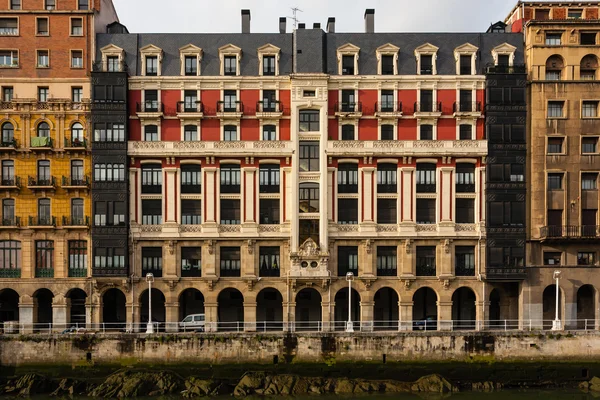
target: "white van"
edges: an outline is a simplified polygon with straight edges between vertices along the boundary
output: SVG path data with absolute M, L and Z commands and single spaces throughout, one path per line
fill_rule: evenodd
M 192 330 L 200 331 L 204 331 L 205 323 L 205 314 L 193 314 L 185 317 L 179 324 L 180 330 L 185 331 L 194 331 Z

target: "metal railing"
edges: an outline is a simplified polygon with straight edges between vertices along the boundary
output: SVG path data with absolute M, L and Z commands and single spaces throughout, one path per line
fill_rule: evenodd
M 412 332 L 419 333 L 439 331 L 452 332 L 484 331 L 488 332 L 511 331 L 552 331 L 553 320 L 533 319 L 516 320 L 510 319 L 488 320 L 438 320 L 436 315 L 421 319 L 399 320 L 353 321 L 354 333 L 363 332 Z M 258 321 L 254 322 L 234 321 L 226 321 L 193 323 L 153 321 L 152 325 L 153 333 L 159 334 L 164 332 L 185 334 L 190 333 L 201 334 L 207 332 L 318 332 L 346 331 L 347 321 L 327 321 L 314 320 L 289 322 L 279 321 Z M 148 327 L 148 322 L 135 323 L 123 322 L 89 323 L 41 323 L 23 324 L 16 321 L 0 322 L 1 333 L 6 334 L 26 334 L 30 333 L 47 334 L 84 334 L 89 333 L 118 334 L 122 333 L 145 334 Z M 565 331 L 598 331 L 597 323 L 594 319 L 561 320 L 561 328 Z M 37 269 L 36 278 L 53 277 L 54 269 Z M 84 268 L 75 273 L 83 276 Z
M 64 138 L 64 147 L 67 148 L 87 148 L 87 139 L 85 139 L 81 140 L 77 138 L 74 139 Z
M 21 217 L 15 216 L 14 217 L 6 218 L 2 218 L 1 221 L 3 227 L 20 227 L 21 225 Z
M 56 224 L 57 225 L 55 216 L 47 217 L 37 217 L 29 216 L 28 225 L 28 226 L 33 227 L 51 227 L 49 226 L 56 227 Z
M 515 65 L 511 66 L 507 65 L 498 65 L 488 64 L 484 69 L 484 74 L 526 74 L 526 65 Z
M 51 187 L 55 187 L 56 185 L 56 178 L 53 176 L 41 178 L 29 176 L 28 179 L 28 187 L 30 188 L 34 188 L 41 187 L 39 188 Z
M 2 140 L 0 143 L 0 148 L 7 149 L 14 149 L 18 148 L 18 143 L 16 139 L 11 139 L 13 140 Z
M 391 102 L 385 101 L 387 102 L 376 102 L 375 104 L 375 108 L 376 112 L 383 113 L 388 112 L 402 112 L 403 107 L 402 102 L 394 102 L 396 101 Z
M 90 183 L 90 179 L 89 176 L 78 177 L 76 178 L 63 176 L 62 179 L 62 186 L 65 187 L 89 187 Z
M 200 101 L 189 102 L 189 101 L 181 101 L 177 103 L 177 112 L 180 113 L 203 113 L 204 109 L 203 107 L 203 103 Z
M 217 104 L 217 112 L 220 113 L 243 113 L 244 109 L 243 103 L 241 101 L 229 102 L 222 101 L 218 101 Z
M 128 67 L 126 63 L 122 61 L 118 62 L 111 61 L 107 62 L 97 61 L 92 64 L 92 72 L 128 72 Z
M 21 276 L 21 269 L 19 268 L 3 268 L 1 269 L 0 270 L 0 278 L 20 278 Z
M 90 225 L 90 218 L 89 216 L 79 217 L 71 217 L 63 216 L 62 219 L 62 226 L 85 226 L 89 227 Z
M 141 113 L 163 113 L 164 111 L 164 106 L 161 102 L 155 101 L 144 101 L 146 102 L 136 103 L 136 112 Z
M 540 228 L 540 237 L 543 238 L 599 238 L 600 226 L 596 225 L 568 225 L 566 226 L 545 226 Z
M 457 183 L 455 187 L 457 193 L 474 193 L 475 191 L 475 184 L 461 184 Z
M 358 113 L 362 112 L 362 102 L 337 102 L 334 106 L 334 110 L 337 114 L 337 112 L 346 113 Z
M 0 187 L 15 187 L 20 188 L 21 186 L 21 178 L 19 177 L 14 177 L 12 178 L 4 179 L 0 179 Z
M 54 268 L 36 268 L 35 271 L 35 277 L 38 278 L 54 278 Z
M 453 113 L 464 112 L 481 112 L 481 102 L 477 101 L 473 101 L 475 102 L 455 102 L 453 105 Z
M 283 107 L 281 102 L 277 100 L 264 100 L 262 101 L 258 101 L 256 104 L 256 112 L 259 113 L 270 113 L 268 112 L 277 113 L 282 113 L 283 111 Z
M 415 102 L 414 105 L 414 113 L 425 112 L 442 112 L 442 102 L 432 103 L 434 102 Z

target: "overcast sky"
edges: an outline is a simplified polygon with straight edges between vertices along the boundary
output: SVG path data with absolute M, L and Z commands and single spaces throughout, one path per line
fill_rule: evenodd
M 484 32 L 491 23 L 504 19 L 516 4 L 518 0 L 113 0 L 122 23 L 133 33 L 208 32 L 227 32 L 234 33 L 241 32 L 240 9 L 251 9 L 251 32 L 278 32 L 278 21 L 281 16 L 292 17 L 291 7 L 297 7 L 304 12 L 298 12 L 298 19 L 308 27 L 318 21 L 324 29 L 328 17 L 336 17 L 336 32 L 364 32 L 364 12 L 366 8 L 375 8 L 375 32 L 450 32 L 454 31 L 475 32 Z M 290 33 L 294 23 L 290 18 L 287 25 Z

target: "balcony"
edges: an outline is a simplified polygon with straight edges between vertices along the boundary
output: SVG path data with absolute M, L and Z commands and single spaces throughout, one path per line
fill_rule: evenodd
M 516 281 L 525 279 L 527 275 L 526 274 L 525 268 L 521 266 L 517 267 L 513 266 L 501 266 L 503 267 L 488 266 L 486 269 L 486 279 L 492 281 Z
M 594 225 L 570 225 L 568 226 L 545 226 L 540 228 L 540 238 L 543 240 L 596 240 L 600 238 L 600 226 Z
M 86 139 L 80 140 L 78 138 L 72 139 L 65 138 L 64 141 L 64 149 L 67 151 L 84 151 L 88 150 L 88 143 Z
M 87 269 L 85 268 L 75 268 L 69 267 L 68 272 L 68 277 L 74 277 L 83 278 L 87 277 Z
M 436 185 L 435 183 L 431 183 L 427 184 L 417 182 L 416 187 L 416 192 L 419 193 L 436 193 Z
M 475 193 L 475 184 L 456 184 L 455 189 L 457 194 L 458 193 Z
M 417 264 L 416 271 L 416 276 L 421 277 L 435 277 L 436 275 L 436 266 L 428 263 L 426 264 L 420 264 L 422 265 Z
M 440 102 L 435 103 L 427 102 L 414 102 L 414 118 L 439 118 L 442 114 L 442 103 Z
M 293 155 L 293 144 L 289 141 L 213 141 L 171 142 L 163 141 L 159 142 L 131 141 L 128 144 L 128 156 L 153 157 L 200 157 L 213 156 L 217 157 L 230 156 L 239 156 L 242 154 L 245 156 L 284 157 Z
M 52 268 L 36 268 L 35 271 L 35 277 L 38 278 L 54 278 L 54 269 Z
M 397 186 L 397 182 L 393 184 L 378 184 L 377 187 L 377 193 L 380 194 L 397 194 L 398 190 Z
M 164 106 L 162 103 L 155 101 L 146 101 L 141 103 L 136 103 L 136 112 L 137 116 L 141 119 L 145 118 L 150 119 L 155 119 L 163 117 L 164 113 Z
M 220 118 L 225 118 L 238 119 L 242 117 L 244 110 L 244 104 L 240 101 L 229 101 L 231 102 L 218 101 L 216 111 L 217 109 L 217 116 Z
M 345 118 L 362 118 L 362 102 L 337 102 L 334 106 L 334 112 L 336 117 Z
M 454 117 L 471 117 L 476 118 L 481 117 L 482 113 L 481 112 L 481 102 L 475 101 L 477 102 L 455 102 L 453 105 L 453 111 Z
M 375 116 L 379 118 L 398 118 L 402 117 L 402 112 L 403 108 L 402 102 L 375 102 Z
M 460 277 L 471 277 L 475 276 L 475 270 L 474 266 L 469 266 L 457 264 L 455 267 L 455 276 Z
M 283 113 L 283 107 L 280 101 L 274 100 L 276 101 L 270 101 L 265 100 L 256 102 L 256 116 L 259 118 L 280 118 Z
M 0 143 L 0 152 L 8 152 L 13 151 L 19 148 L 18 143 L 16 139 L 11 139 L 13 140 L 2 140 Z
M 0 190 L 12 190 L 19 191 L 21 188 L 21 178 L 19 177 L 14 177 L 6 179 L 1 179 L 0 182 Z
M 451 156 L 455 157 L 462 156 L 474 157 L 487 156 L 488 143 L 484 140 L 477 140 L 471 141 L 467 140 L 459 141 L 426 140 L 428 141 L 328 141 L 327 146 L 327 155 L 332 157 L 361 156 L 387 157 L 391 155 L 398 156 L 418 156 L 427 157 L 434 153 L 438 156 Z
M 48 217 L 37 217 L 29 216 L 29 221 L 28 226 L 31 228 L 52 228 L 56 227 L 56 217 L 52 216 Z
M 46 151 L 52 149 L 53 145 L 53 143 L 52 138 L 46 137 L 31 137 L 31 142 L 30 146 L 31 150 L 36 151 Z
M 19 268 L 3 268 L 1 269 L 0 270 L 0 278 L 20 278 L 21 276 L 21 269 Z
M 358 192 L 358 183 L 354 183 L 356 184 L 339 184 L 337 185 L 338 191 L 338 193 L 343 194 L 357 194 Z
M 97 61 L 92 64 L 92 72 L 127 72 L 128 68 L 126 63 L 122 61 L 120 62 L 116 62 L 112 61 L 108 62 Z
M 62 226 L 64 227 L 75 228 L 88 228 L 90 225 L 90 218 L 89 216 L 81 217 L 71 217 L 63 216 L 62 219 Z
M 496 65 L 490 64 L 485 67 L 484 72 L 486 74 L 527 74 L 525 65 L 515 65 L 511 66 L 505 65 Z
M 10 229 L 19 228 L 21 225 L 21 219 L 22 218 L 13 216 L 13 217 L 6 218 L 2 218 L 1 221 L 0 229 Z
M 28 183 L 27 187 L 31 190 L 54 190 L 56 187 L 56 178 L 52 176 L 39 178 L 28 176 Z
M 183 119 L 199 119 L 203 117 L 204 113 L 203 103 L 201 101 L 189 102 L 181 101 L 177 103 L 177 114 L 178 118 Z
M 89 189 L 90 185 L 90 178 L 87 176 L 75 178 L 63 176 L 62 179 L 62 188 L 66 190 L 74 190 Z

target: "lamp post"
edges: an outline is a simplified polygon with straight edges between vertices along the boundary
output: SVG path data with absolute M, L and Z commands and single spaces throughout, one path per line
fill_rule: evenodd
M 346 332 L 354 332 L 352 319 L 351 318 L 351 284 L 355 275 L 351 272 L 346 273 L 346 279 L 348 282 L 349 286 L 348 307 L 348 320 L 346 326 Z
M 553 331 L 562 330 L 562 323 L 560 319 L 559 318 L 559 298 L 560 294 L 559 289 L 559 281 L 561 273 L 561 271 L 557 270 L 555 270 L 553 274 L 553 278 L 555 279 L 556 292 L 555 307 L 555 318 L 552 325 L 552 329 Z
M 149 307 L 148 311 L 149 311 L 148 321 L 147 325 L 146 334 L 153 334 L 154 332 L 152 321 L 152 307 L 151 292 L 152 284 L 154 280 L 154 277 L 152 273 L 147 273 L 146 278 L 147 283 L 148 281 L 149 289 L 149 296 L 148 294 L 149 302 Z

